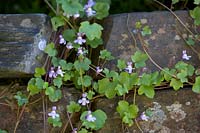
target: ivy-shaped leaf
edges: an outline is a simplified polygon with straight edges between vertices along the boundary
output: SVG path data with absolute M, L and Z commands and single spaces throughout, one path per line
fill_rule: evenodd
M 103 127 L 107 118 L 106 113 L 101 110 L 97 110 L 91 113 L 94 118 L 95 116 L 96 120 L 93 122 L 89 122 L 86 118 L 87 114 L 88 116 L 88 111 L 86 111 L 82 113 L 80 118 L 82 122 L 82 125 L 86 127 L 86 128 L 90 128 L 96 130 L 98 130 Z
M 152 33 L 152 32 L 149 26 L 145 26 L 143 27 L 141 32 L 142 36 L 151 35 Z
M 28 103 L 28 99 L 26 95 L 22 94 L 22 92 L 18 91 L 16 95 L 14 97 L 17 101 L 18 105 L 21 106 L 27 103 Z
M 79 0 L 57 0 L 58 3 L 62 5 L 62 8 L 67 15 L 73 15 L 77 13 L 79 13 L 79 11 L 83 11 L 83 7 L 79 2 Z
M 199 5 L 200 4 L 200 0 L 194 0 L 194 4 Z
M 196 7 L 192 10 L 190 12 L 191 17 L 194 19 L 194 24 L 198 26 L 199 24 L 200 26 L 200 7 L 198 6 Z
M 77 103 L 73 101 L 72 102 L 71 100 L 69 105 L 67 105 L 67 112 L 72 113 L 79 112 L 81 108 L 81 106 Z
M 62 77 L 55 77 L 57 78 L 53 79 L 54 86 L 57 86 L 59 89 L 61 87 L 63 82 L 62 81 Z
M 98 46 L 103 44 L 103 42 L 102 38 L 96 38 L 93 40 L 86 39 L 88 40 L 86 41 L 88 45 L 92 47 L 93 48 L 97 48 Z
M 145 62 L 148 58 L 148 56 L 140 51 L 136 51 L 134 55 L 131 56 L 132 61 L 135 63 L 135 67 L 138 68 L 144 67 L 146 65 Z
M 74 66 L 77 71 L 85 70 L 85 71 L 89 70 L 89 66 L 91 63 L 91 62 L 88 58 L 84 58 L 82 61 L 78 60 L 75 61 Z
M 170 84 L 171 88 L 172 86 L 174 90 L 178 90 L 183 87 L 183 83 L 181 81 L 174 78 L 172 78 Z
M 76 37 L 76 33 L 75 30 L 71 29 L 66 29 L 63 33 L 63 35 L 64 39 L 70 42 L 73 42 L 74 41 Z
M 85 22 L 82 22 L 80 28 L 79 27 L 79 32 L 85 33 L 88 39 L 90 40 L 94 40 L 95 38 L 100 39 L 102 34 L 103 27 L 100 25 L 96 23 L 91 24 L 87 21 L 83 21 Z
M 118 104 L 117 108 L 116 109 L 118 113 L 119 113 L 121 118 L 122 118 L 122 121 L 130 126 L 134 125 L 133 124 L 133 120 L 132 119 L 136 118 L 139 110 L 137 106 L 133 104 L 132 105 L 128 105 L 130 104 L 126 101 L 122 100 L 123 101 L 119 101 Z
M 61 16 L 56 16 L 52 18 L 51 21 L 53 28 L 54 31 L 57 31 L 58 27 L 62 26 L 66 23 L 65 22 Z
M 55 44 L 53 43 L 49 43 L 46 47 L 44 51 L 46 52 L 44 53 L 46 53 L 51 57 L 58 55 L 57 54 L 57 50 L 55 48 Z
M 196 76 L 195 83 L 193 84 L 192 91 L 196 93 L 200 93 L 200 76 L 198 76 L 197 78 Z
M 110 61 L 108 60 L 113 60 L 114 58 L 111 54 L 111 52 L 105 49 L 100 51 L 100 54 L 99 58 L 104 59 Z
M 92 78 L 90 76 L 86 75 L 82 77 L 78 77 L 78 85 L 83 85 L 85 87 L 89 87 L 91 84 Z M 82 82 L 83 82 L 83 83 L 82 84 Z
M 155 91 L 153 86 L 152 85 L 148 86 L 144 85 L 141 85 L 138 90 L 138 94 L 140 95 L 145 94 L 145 96 L 147 96 L 149 98 L 153 98 L 155 94 Z
M 45 69 L 44 68 L 44 67 L 39 68 L 38 66 L 36 69 L 35 67 L 35 72 L 34 76 L 36 77 L 40 77 L 46 73 Z
M 124 60 L 119 59 L 117 62 L 117 66 L 121 72 L 123 70 L 126 68 L 126 64 Z
M 109 14 L 109 9 L 110 7 L 108 3 L 102 2 L 96 2 L 95 6 L 94 4 L 94 9 L 96 12 L 95 18 L 96 17 L 98 19 L 102 19 L 108 16 Z
M 60 117 L 57 117 L 53 119 L 52 117 L 49 117 L 47 121 L 49 121 L 47 122 L 53 125 L 53 127 L 61 127 L 62 125 L 62 121 L 61 123 Z

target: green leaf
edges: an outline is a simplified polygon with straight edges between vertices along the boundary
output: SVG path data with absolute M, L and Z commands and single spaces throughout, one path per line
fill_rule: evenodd
M 194 19 L 194 24 L 198 26 L 199 24 L 200 26 L 200 7 L 198 6 L 196 7 L 192 10 L 190 12 L 191 17 Z
M 136 51 L 134 55 L 131 56 L 132 61 L 135 63 L 135 67 L 138 68 L 144 67 L 146 65 L 145 62 L 148 58 L 148 56 L 140 51 Z
M 76 60 L 74 64 L 75 69 L 78 71 L 87 70 L 85 71 L 89 70 L 89 65 L 90 67 L 91 62 L 88 58 L 84 58 L 84 59 L 80 61 L 81 60 Z
M 182 86 L 183 88 L 183 83 L 181 81 L 174 78 L 172 78 L 170 84 L 171 88 L 172 86 L 174 90 L 179 90 Z
M 45 94 L 48 95 L 50 101 L 53 102 L 57 102 L 60 98 L 61 100 L 62 94 L 61 90 L 57 89 L 57 90 L 53 88 L 55 87 L 49 87 L 45 90 Z
M 136 29 L 140 29 L 142 26 L 141 22 L 136 22 L 135 25 Z
M 93 8 L 95 8 L 93 9 L 97 12 L 96 13 L 95 17 L 98 19 L 102 19 L 108 16 L 109 15 L 109 11 L 110 5 L 107 3 L 100 2 L 96 2 L 96 3 Z
M 102 34 L 103 27 L 100 25 L 96 23 L 91 24 L 87 21 L 83 21 L 85 22 L 82 22 L 80 28 L 79 27 L 79 32 L 85 33 L 88 39 L 90 40 L 94 40 L 95 38 L 100 39 Z
M 63 35 L 64 39 L 70 42 L 73 42 L 74 41 L 76 37 L 76 33 L 75 30 L 71 29 L 66 29 L 63 33 Z
M 152 32 L 149 26 L 145 26 L 143 27 L 141 32 L 142 36 L 151 35 L 152 33 Z
M 49 87 L 45 90 L 45 94 L 48 95 L 53 95 L 55 91 L 53 87 Z
M 83 77 L 78 77 L 78 85 L 83 85 L 85 87 L 89 87 L 91 84 L 92 78 L 90 76 L 86 75 Z M 82 82 L 83 82 L 83 83 L 82 84 Z
M 67 112 L 72 113 L 79 112 L 81 108 L 81 106 L 77 103 L 73 101 L 70 101 L 70 105 L 67 105 Z
M 188 40 L 186 40 L 186 43 L 191 46 L 195 45 L 195 41 L 191 38 L 188 38 Z
M 116 90 L 118 95 L 121 96 L 125 94 L 126 93 L 128 93 L 128 89 L 124 87 L 121 87 L 123 86 L 119 84 L 115 87 L 115 91 Z
M 21 106 L 27 103 L 28 103 L 28 99 L 26 95 L 22 94 L 22 92 L 18 91 L 16 95 L 14 97 L 17 101 L 18 105 Z
M 165 80 L 168 81 L 170 81 L 172 78 L 172 74 L 173 76 L 176 72 L 176 70 L 174 69 L 169 70 L 169 68 L 164 68 L 161 73 L 163 74 L 161 75 L 163 75 Z
M 103 44 L 103 42 L 102 38 L 97 39 L 99 38 L 94 38 L 94 40 L 90 40 L 88 39 L 86 40 L 87 44 L 91 46 L 93 48 L 97 48 L 98 46 Z
M 117 66 L 121 72 L 123 70 L 126 68 L 126 64 L 124 60 L 119 59 L 118 61 L 117 59 Z
M 98 80 L 98 85 L 99 85 L 98 89 L 99 87 L 98 92 L 101 94 L 105 94 L 107 98 L 111 99 L 112 98 L 116 95 L 116 91 L 115 88 L 117 84 L 116 82 L 111 82 L 108 78 L 104 78 L 100 80 Z
M 4 130 L 0 129 L 0 133 L 9 133 L 5 130 Z
M 179 2 L 179 0 L 172 0 L 172 4 L 175 4 Z
M 102 51 L 101 49 L 99 58 L 107 60 L 111 60 L 115 58 L 111 55 L 111 52 L 105 49 L 103 50 Z
M 138 85 L 144 85 L 148 86 L 152 84 L 151 79 L 151 75 L 149 74 L 144 73 L 141 78 L 140 78 L 138 83 L 140 84 Z
M 181 82 L 183 83 L 188 81 L 187 76 L 187 71 L 182 70 L 181 72 L 177 74 L 177 78 L 180 79 Z
M 65 73 L 63 79 L 63 81 L 67 81 L 71 79 L 71 75 L 69 73 Z
M 91 132 L 90 132 L 83 128 L 82 127 L 80 131 L 77 132 L 80 133 L 93 133 Z
M 199 5 L 200 4 L 200 0 L 194 0 L 194 4 Z
M 45 69 L 44 68 L 44 67 L 39 68 L 38 66 L 36 69 L 35 67 L 35 72 L 34 76 L 36 77 L 40 77 L 46 73 Z
M 61 16 L 56 16 L 52 18 L 51 21 L 53 28 L 54 31 L 57 31 L 57 28 L 64 25 L 65 23 L 65 22 Z
M 53 125 L 53 127 L 61 127 L 62 125 L 62 121 L 61 123 L 60 117 L 57 117 L 53 119 L 52 117 L 49 117 L 47 121 L 49 121 L 47 122 Z
M 45 47 L 45 51 L 44 49 L 45 53 L 46 53 L 51 57 L 58 55 L 57 54 L 57 50 L 53 47 L 55 47 L 55 44 L 54 43 L 50 43 Z
M 86 111 L 82 113 L 80 118 L 82 122 L 82 125 L 86 127 L 86 128 L 90 128 L 96 130 L 98 130 L 103 127 L 107 118 L 106 113 L 101 110 L 97 110 L 93 112 L 92 111 L 92 116 L 93 116 L 97 119 L 93 122 L 90 122 L 86 120 L 86 116 L 88 115 L 88 111 Z
M 153 86 L 152 85 L 148 86 L 144 85 L 141 85 L 138 90 L 138 94 L 140 95 L 145 94 L 145 96 L 147 96 L 149 98 L 153 98 L 155 94 L 155 91 Z
M 91 90 L 89 90 L 89 92 L 87 93 L 87 97 L 90 101 L 93 97 L 94 94 L 95 96 L 95 92 Z
M 200 93 L 200 76 L 198 76 L 197 78 L 196 76 L 195 83 L 193 84 L 192 91 L 196 93 Z
M 132 119 L 136 118 L 139 110 L 137 106 L 133 104 L 132 105 L 128 105 L 130 104 L 126 101 L 122 100 L 123 101 L 119 101 L 118 104 L 117 108 L 116 109 L 118 113 L 119 113 L 121 118 L 122 118 L 122 121 L 130 126 L 133 124 L 133 120 Z
M 58 67 L 59 65 L 60 58 L 59 60 L 58 58 L 53 56 L 52 59 L 52 63 L 54 67 Z
M 67 15 L 73 15 L 77 13 L 79 13 L 79 11 L 83 11 L 83 7 L 79 2 L 79 0 L 57 0 L 58 3 L 62 5 L 62 8 Z
M 73 65 L 72 63 L 67 63 L 66 60 L 60 60 L 59 63 L 60 67 L 61 65 L 62 70 L 66 70 L 70 71 L 72 69 Z
M 57 78 L 53 79 L 54 86 L 57 86 L 59 89 L 61 87 L 63 82 L 62 81 L 62 77 L 55 77 Z

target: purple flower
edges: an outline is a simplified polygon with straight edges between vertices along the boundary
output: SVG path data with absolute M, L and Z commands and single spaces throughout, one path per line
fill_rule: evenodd
M 82 98 L 78 100 L 78 103 L 82 105 L 83 106 L 87 105 L 89 102 L 89 100 L 87 98 L 87 93 L 83 93 L 82 96 Z
M 78 133 L 77 130 L 79 129 L 75 128 L 74 128 L 72 132 L 73 133 Z
M 190 56 L 188 56 L 185 49 L 184 51 L 183 49 L 182 54 L 182 59 L 188 60 L 192 57 Z
M 59 44 L 64 44 L 65 46 L 66 42 L 62 35 L 59 35 L 60 41 L 59 39 Z
M 79 48 L 78 49 L 77 54 L 78 56 L 83 55 L 87 53 L 87 49 L 86 51 L 85 48 L 81 47 Z
M 148 116 L 147 116 L 145 112 L 141 112 L 143 113 L 140 115 L 141 120 L 147 121 L 151 118 Z
M 80 17 L 80 15 L 81 14 L 77 13 L 73 15 L 74 20 L 75 19 Z
M 87 10 L 85 9 L 90 8 L 95 5 L 95 2 L 92 0 L 88 0 L 88 3 L 84 6 L 84 10 Z
M 75 42 L 73 43 L 76 43 L 80 45 L 81 45 L 86 42 L 86 40 L 82 38 L 85 34 L 83 33 L 78 33 L 77 35 L 77 39 L 73 41 Z
M 96 73 L 98 74 L 104 70 L 99 68 L 101 67 L 97 66 L 99 67 L 96 67 Z
M 70 50 L 71 48 L 72 50 L 73 46 L 71 42 L 68 42 L 66 46 L 66 48 Z
M 131 74 L 134 68 L 132 66 L 132 62 L 127 62 L 127 68 L 124 69 L 130 74 L 130 72 Z
M 57 77 L 57 73 L 54 71 L 54 67 L 51 67 L 51 70 L 50 70 L 48 75 L 50 79 L 51 78 L 56 78 Z
M 61 77 L 65 76 L 62 74 L 66 73 L 62 71 L 60 66 L 58 66 L 58 68 L 56 72 L 56 74 L 61 76 Z
M 59 114 L 56 113 L 56 106 L 54 106 L 53 105 L 52 110 L 49 114 L 48 112 L 48 116 L 52 117 L 54 119 L 57 117 L 59 117 Z
M 96 14 L 96 10 L 95 12 L 91 7 L 89 9 L 88 7 L 85 11 L 87 15 L 87 17 L 90 17 L 95 15 Z
M 84 9 L 86 13 L 87 17 L 90 17 L 95 15 L 96 14 L 96 10 L 95 12 L 92 8 L 95 4 L 96 3 L 92 0 L 88 0 L 88 2 L 84 7 Z
M 88 111 L 88 114 L 86 115 L 86 119 L 88 122 L 92 122 L 96 121 L 96 117 L 93 116 L 91 111 Z

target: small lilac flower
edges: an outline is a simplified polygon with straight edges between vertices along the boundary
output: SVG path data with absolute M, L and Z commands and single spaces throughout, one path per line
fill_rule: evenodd
M 44 50 L 46 47 L 47 41 L 44 39 L 40 39 L 39 44 L 38 42 L 38 47 L 41 51 L 45 51 Z
M 59 114 L 56 113 L 56 106 L 54 106 L 53 105 L 52 110 L 49 114 L 48 112 L 48 116 L 52 117 L 54 119 L 57 117 L 59 117 Z
M 78 33 L 77 35 L 77 39 L 73 41 L 75 42 L 73 43 L 79 43 L 77 44 L 81 45 L 87 41 L 81 37 L 85 34 L 83 33 Z
M 86 51 L 85 48 L 81 47 L 79 48 L 78 49 L 77 54 L 78 56 L 83 55 L 87 53 L 87 49 Z
M 91 113 L 91 111 L 88 111 L 88 114 L 86 116 L 86 120 L 90 122 L 94 122 L 96 120 L 96 116 L 95 118 Z
M 61 77 L 65 76 L 62 74 L 66 73 L 62 71 L 60 66 L 58 66 L 58 68 L 56 72 L 56 74 L 61 76 Z
M 188 56 L 186 52 L 186 50 L 183 50 L 182 52 L 183 56 L 182 54 L 182 59 L 188 60 L 192 57 L 190 56 Z
M 77 13 L 73 15 L 74 20 L 75 19 L 80 17 L 80 15 L 81 14 Z
M 65 46 L 66 42 L 62 35 L 59 35 L 60 41 L 59 39 L 59 44 L 64 44 Z
M 133 29 L 132 31 L 135 35 L 136 33 L 137 35 L 138 31 L 137 29 Z
M 97 66 L 99 67 L 96 67 L 96 73 L 98 74 L 104 70 L 99 68 L 101 67 Z
M 141 120 L 147 121 L 151 118 L 144 113 L 146 112 L 142 112 L 142 114 L 140 116 Z
M 57 73 L 54 71 L 54 67 L 51 67 L 51 70 L 50 70 L 48 75 L 50 79 L 51 78 L 56 78 L 57 77 Z
M 95 15 L 96 13 L 96 11 L 95 11 L 90 7 L 85 10 L 85 11 L 87 15 L 87 17 L 90 17 Z
M 131 74 L 134 68 L 132 66 L 132 62 L 127 62 L 127 68 L 124 69 L 130 74 L 130 72 Z
M 83 106 L 87 105 L 89 102 L 89 100 L 87 98 L 87 93 L 83 93 L 82 96 L 82 98 L 78 100 L 78 103 L 82 105 Z
M 79 129 L 75 128 L 72 130 L 72 133 L 78 133 L 77 130 Z
M 95 5 L 95 2 L 92 0 L 88 0 L 88 3 L 84 6 L 84 10 L 88 8 L 90 8 Z
M 71 42 L 68 42 L 66 46 L 66 48 L 70 50 L 71 48 L 72 50 L 73 46 Z

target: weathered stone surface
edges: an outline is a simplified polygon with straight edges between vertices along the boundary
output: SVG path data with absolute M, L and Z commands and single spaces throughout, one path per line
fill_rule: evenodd
M 192 92 L 190 88 L 185 88 L 179 91 L 167 90 L 157 91 L 154 99 L 149 99 L 144 96 L 136 96 L 136 104 L 138 104 L 140 110 L 139 114 L 148 109 L 152 110 L 152 115 L 148 121 L 142 121 L 138 116 L 137 120 L 142 129 L 145 133 L 149 132 L 170 133 L 183 133 L 181 132 L 190 133 L 200 133 L 200 95 Z M 108 114 L 108 119 L 104 128 L 97 132 L 100 133 L 122 133 L 123 131 L 127 133 L 137 133 L 141 131 L 137 128 L 135 124 L 131 127 L 128 127 L 122 130 L 122 125 L 121 120 L 119 115 L 116 111 L 117 103 L 121 98 L 109 100 L 101 98 L 103 99 L 99 99 L 95 102 L 96 104 L 96 108 L 104 110 Z M 133 94 L 126 95 L 126 100 L 132 103 L 133 101 Z
M 46 39 L 47 43 L 50 38 L 51 32 L 51 27 L 50 23 L 49 18 L 47 15 L 41 14 L 0 14 L 0 69 L 0 78 L 3 77 L 10 77 L 25 76 L 25 75 L 34 73 L 34 68 L 37 66 L 41 66 L 44 62 L 42 59 L 43 55 L 41 51 L 38 49 L 38 44 L 41 39 Z M 36 57 L 38 58 L 40 59 L 36 59 Z
M 106 47 L 113 55 L 117 59 L 121 58 L 127 61 L 131 61 L 131 56 L 136 50 L 135 44 L 130 32 L 132 32 L 136 40 L 137 44 L 136 44 L 139 49 L 143 50 L 140 42 L 137 35 L 133 33 L 133 30 L 135 30 L 135 23 L 142 20 L 143 25 L 148 25 L 152 30 L 152 34 L 148 36 L 144 37 L 144 41 L 148 44 L 147 46 L 148 52 L 154 61 L 162 67 L 173 67 L 176 62 L 182 60 L 182 51 L 187 49 L 187 54 L 193 56 L 189 62 L 197 67 L 200 66 L 199 58 L 197 54 L 200 50 L 200 45 L 195 45 L 194 48 L 197 52 L 192 51 L 191 49 L 180 36 L 187 37 L 184 39 L 188 39 L 189 34 L 186 30 L 175 18 L 171 13 L 166 11 L 161 12 L 142 12 L 123 14 L 114 15 L 110 17 L 104 21 L 104 38 Z M 193 22 L 187 11 L 176 11 L 177 16 L 179 16 L 183 23 L 187 25 L 189 29 L 195 33 L 196 30 L 200 31 L 200 29 L 195 29 L 193 25 Z M 147 63 L 147 67 L 150 71 L 159 70 L 152 62 L 148 61 Z M 116 59 L 107 64 L 107 68 L 116 68 Z M 130 31 L 129 33 L 128 28 Z

